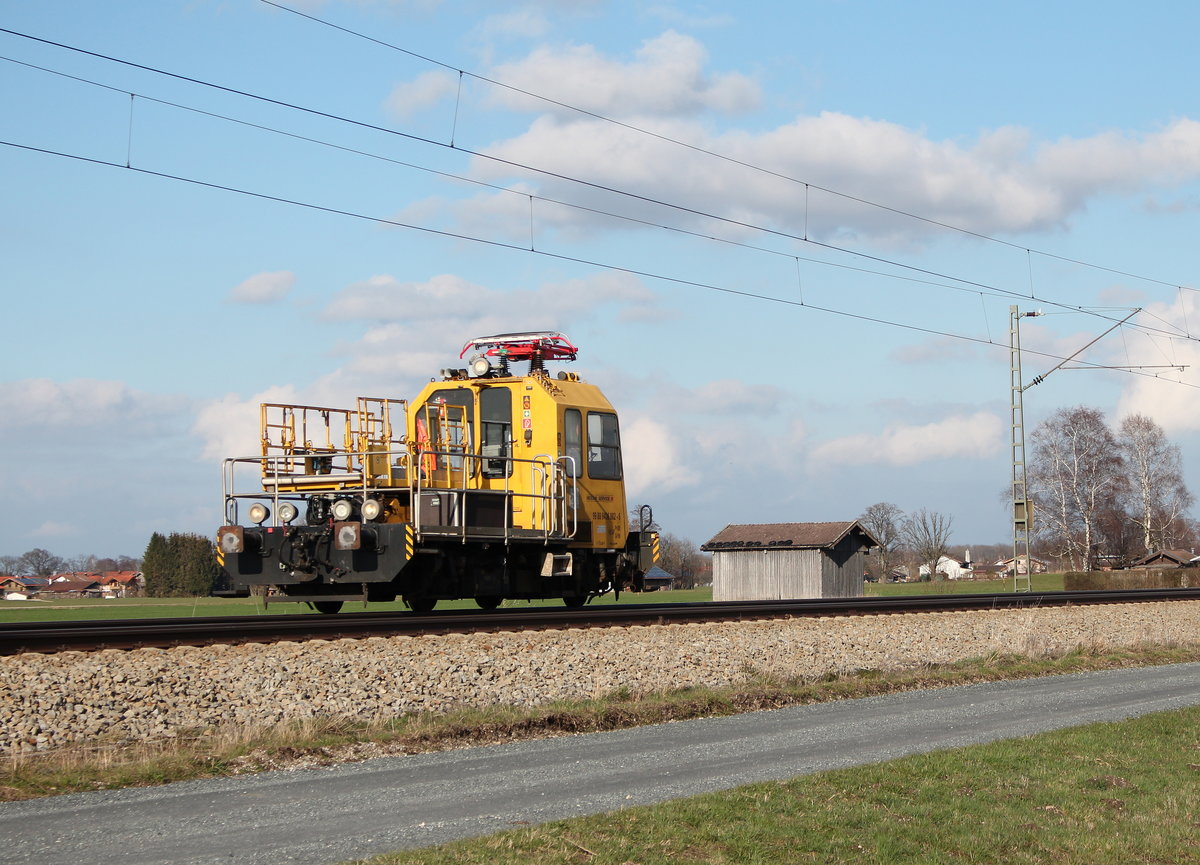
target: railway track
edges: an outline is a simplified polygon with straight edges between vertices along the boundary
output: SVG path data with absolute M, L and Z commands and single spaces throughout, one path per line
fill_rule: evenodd
M 419 615 L 393 612 L 352 612 L 326 616 L 293 615 L 183 618 L 17 623 L 0 625 L 0 655 L 189 645 L 367 637 L 590 627 L 605 627 L 780 618 L 942 612 L 1124 603 L 1200 600 L 1200 589 L 1142 589 L 1134 590 L 901 596 L 880 598 L 806 599 L 801 600 L 607 605 L 577 609 L 535 608 L 526 610 L 454 611 Z

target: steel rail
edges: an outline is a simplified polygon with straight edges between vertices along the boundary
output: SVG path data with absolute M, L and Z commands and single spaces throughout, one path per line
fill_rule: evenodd
M 993 610 L 1102 604 L 1200 600 L 1200 588 L 1186 589 L 1150 589 L 1023 593 L 932 595 L 696 603 L 616 604 L 572 609 L 548 608 L 448 611 L 419 615 L 402 612 L 345 612 L 334 615 L 264 615 L 212 617 L 12 623 L 0 625 L 0 656 L 31 652 L 47 653 L 212 644 L 480 632 L 577 627 L 608 627 L 781 618 Z

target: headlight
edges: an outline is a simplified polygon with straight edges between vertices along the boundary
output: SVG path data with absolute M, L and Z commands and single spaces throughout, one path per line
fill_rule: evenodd
M 483 355 L 476 355 L 469 359 L 469 373 L 471 377 L 476 378 L 487 376 L 491 371 L 492 367 L 488 358 Z
M 248 515 L 251 522 L 255 524 L 260 525 L 266 521 L 270 516 L 270 510 L 265 504 L 259 503 L 254 503 L 249 509 Z
M 369 499 L 361 505 L 361 513 L 364 520 L 369 521 L 375 520 L 383 513 L 383 505 L 378 499 Z
M 335 521 L 345 521 L 350 519 L 353 513 L 353 503 L 347 499 L 341 499 L 332 504 L 331 513 Z
M 278 515 L 280 520 L 284 523 L 291 523 L 298 515 L 298 508 L 293 504 L 289 502 L 284 502 L 279 506 Z

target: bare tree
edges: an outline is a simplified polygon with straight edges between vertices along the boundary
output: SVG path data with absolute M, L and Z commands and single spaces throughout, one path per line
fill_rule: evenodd
M 660 535 L 660 557 L 658 566 L 675 577 L 675 585 L 679 588 L 694 588 L 707 580 L 711 581 L 711 561 L 709 556 L 699 551 L 695 543 L 690 540 L 663 531 Z
M 1035 519 L 1043 524 L 1043 533 L 1059 543 L 1062 557 L 1068 560 L 1073 568 L 1090 569 L 1095 546 L 1099 540 L 1098 521 L 1100 513 L 1115 506 L 1124 491 L 1126 483 L 1120 447 L 1098 411 L 1084 406 L 1059 410 L 1032 432 L 1032 459 L 1029 465 L 1030 497 L 1035 502 Z
M 96 556 L 89 554 L 80 554 L 80 555 L 64 557 L 62 561 L 62 567 L 66 570 L 73 572 L 98 572 L 97 561 Z
M 1141 529 L 1142 543 L 1146 552 L 1172 548 L 1181 540 L 1175 536 L 1180 522 L 1194 500 L 1183 479 L 1179 447 L 1169 442 L 1162 428 L 1153 420 L 1143 415 L 1133 414 L 1123 419 L 1118 434 L 1118 442 L 1127 466 L 1129 510 L 1130 519 Z
M 938 561 L 948 552 L 950 535 L 953 520 L 951 516 L 923 508 L 908 516 L 903 522 L 902 536 L 916 558 L 918 565 L 928 567 L 932 580 L 938 580 L 942 578 L 937 569 Z
M 20 559 L 20 565 L 24 573 L 31 576 L 49 576 L 61 571 L 65 563 L 61 558 L 42 548 L 35 548 L 23 554 Z
M 905 518 L 904 512 L 895 504 L 887 502 L 880 502 L 870 506 L 857 518 L 878 543 L 878 577 L 883 580 L 887 579 L 898 560 L 902 537 L 901 531 Z
M 0 557 L 0 575 L 6 576 L 13 575 L 19 576 L 24 574 L 22 556 L 17 556 L 6 555 Z

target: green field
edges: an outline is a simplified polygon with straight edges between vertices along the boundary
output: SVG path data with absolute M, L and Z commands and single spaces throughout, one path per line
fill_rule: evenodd
M 202 598 L 137 598 L 103 599 L 79 598 L 54 600 L 0 601 L 0 623 L 11 622 L 154 618 L 209 617 L 272 614 L 315 614 L 306 605 L 295 603 L 276 603 L 266 606 L 261 598 L 231 599 L 206 597 Z M 924 594 L 981 593 L 1013 591 L 1011 580 L 899 583 L 866 583 L 863 591 L 867 597 Z M 712 600 L 712 588 L 622 594 L 618 602 L 611 594 L 595 600 L 591 604 L 668 603 L 706 602 Z M 1060 574 L 1034 576 L 1033 585 L 1035 591 L 1062 591 L 1064 577 Z M 401 611 L 407 609 L 401 601 L 391 603 L 345 604 L 344 611 Z M 436 609 L 478 609 L 474 600 L 440 601 Z M 540 601 L 508 601 L 505 608 L 520 608 L 528 606 L 562 606 L 559 600 Z
M 108 599 L 77 598 L 46 601 L 0 601 L 0 623 L 11 622 L 228 616 L 272 614 L 315 614 L 307 605 L 298 603 L 273 603 L 267 606 L 261 598 L 235 599 L 204 597 L 200 598 L 130 598 Z M 711 588 L 701 589 L 622 594 L 619 604 L 711 601 Z M 346 603 L 343 611 L 401 611 L 407 609 L 401 601 L 387 603 L 371 603 L 365 607 L 360 603 Z M 531 606 L 563 606 L 561 599 L 538 601 L 507 601 L 504 608 L 521 608 Z M 478 610 L 478 606 L 473 600 L 439 601 L 437 610 L 461 609 Z M 611 595 L 594 600 L 591 604 L 612 604 L 616 602 Z

